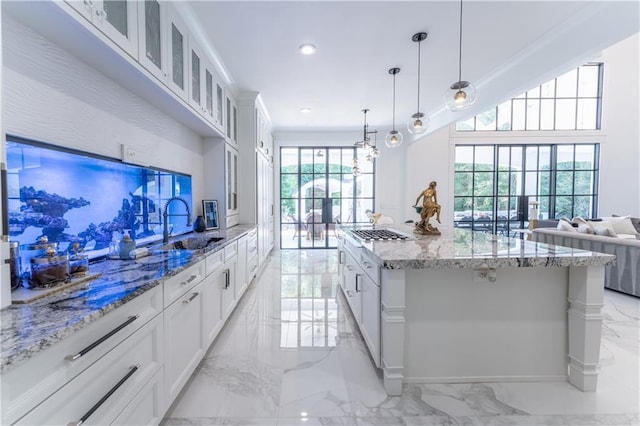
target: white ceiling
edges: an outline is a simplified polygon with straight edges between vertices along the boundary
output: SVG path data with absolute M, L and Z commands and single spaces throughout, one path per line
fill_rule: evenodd
M 231 85 L 235 92 L 250 91 L 260 92 L 276 131 L 325 130 L 354 130 L 362 127 L 362 108 L 369 108 L 368 120 L 371 128 L 386 132 L 390 130 L 392 118 L 392 77 L 387 71 L 392 67 L 401 67 L 396 82 L 396 128 L 404 131 L 406 120 L 417 110 L 417 44 L 411 40 L 413 33 L 424 31 L 430 35 L 422 44 L 421 109 L 431 117 L 433 129 L 483 110 L 597 56 L 602 49 L 640 30 L 639 5 L 637 1 L 612 2 L 548 1 L 490 1 L 468 0 L 464 2 L 462 79 L 472 81 L 478 87 L 478 100 L 471 111 L 452 113 L 444 108 L 444 90 L 457 79 L 458 63 L 459 1 L 194 1 L 189 4 L 231 79 Z M 302 56 L 297 49 L 304 42 L 318 46 L 314 56 Z M 308 115 L 299 112 L 304 106 L 313 109 Z

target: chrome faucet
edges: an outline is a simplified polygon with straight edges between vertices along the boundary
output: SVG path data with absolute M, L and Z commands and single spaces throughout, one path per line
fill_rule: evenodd
M 169 236 L 168 225 L 168 216 L 186 216 L 183 214 L 168 214 L 168 208 L 170 203 L 175 200 L 179 200 L 185 204 L 187 212 L 186 214 L 187 218 L 187 226 L 191 226 L 192 223 L 190 207 L 186 200 L 180 197 L 171 197 L 166 203 L 164 208 L 163 217 L 163 242 L 164 244 L 168 243 Z

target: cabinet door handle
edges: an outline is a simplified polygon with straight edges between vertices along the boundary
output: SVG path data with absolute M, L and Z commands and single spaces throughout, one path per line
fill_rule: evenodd
M 225 269 L 223 272 L 223 273 L 225 277 L 225 282 L 224 289 L 228 289 L 230 284 L 230 269 Z
M 363 265 L 368 269 L 372 268 L 371 264 L 369 262 L 363 261 Z
M 347 293 L 348 297 L 353 297 L 353 293 L 349 290 L 347 290 Z
M 96 11 L 96 15 L 101 19 L 101 21 L 107 20 L 107 14 L 106 10 L 102 9 Z
M 194 299 L 198 297 L 199 293 L 195 292 L 197 293 L 193 293 L 192 296 L 187 299 L 183 300 L 182 304 L 187 304 L 194 300 Z
M 68 423 L 67 426 L 79 426 L 83 424 L 96 410 L 100 408 L 101 405 L 109 399 L 111 395 L 117 391 L 119 387 L 120 387 L 141 367 L 141 363 L 130 367 L 126 375 L 99 400 L 95 405 L 91 407 L 87 413 L 82 416 L 79 421 L 73 421 Z
M 180 285 L 186 285 L 190 283 L 196 279 L 197 277 L 197 275 L 191 275 L 190 278 L 185 281 L 180 282 Z
M 352 269 L 354 268 L 350 265 L 346 265 L 346 268 L 350 271 L 354 270 Z
M 359 285 L 360 280 L 361 276 L 360 274 L 356 274 L 355 277 L 355 287 L 356 293 L 358 293 L 362 290 L 361 289 Z
M 339 251 L 339 264 L 344 264 L 345 262 L 345 252 L 343 251 Z
M 102 343 L 121 330 L 130 324 L 138 318 L 139 318 L 139 315 L 133 315 L 135 316 L 130 316 L 127 320 L 103 336 L 86 347 L 76 354 L 64 356 L 67 361 L 74 361 L 78 359 Z

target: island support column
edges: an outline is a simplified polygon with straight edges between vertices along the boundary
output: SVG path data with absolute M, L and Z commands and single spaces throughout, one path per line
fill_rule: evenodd
M 568 315 L 569 357 L 569 382 L 582 391 L 596 391 L 602 327 L 602 312 L 604 293 L 604 267 L 585 267 L 571 266 L 570 270 L 568 299 L 569 303 Z
M 402 394 L 404 360 L 405 320 L 405 269 L 392 270 L 382 268 L 381 293 L 381 331 L 382 355 L 381 360 L 384 386 L 387 394 L 394 396 Z

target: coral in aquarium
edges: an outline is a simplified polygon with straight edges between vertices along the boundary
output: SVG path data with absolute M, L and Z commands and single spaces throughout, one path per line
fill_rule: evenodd
M 45 191 L 25 186 L 20 189 L 20 201 L 24 203 L 20 208 L 20 213 L 11 213 L 9 218 L 10 228 L 10 235 L 21 235 L 27 227 L 31 226 L 42 228 L 42 236 L 47 236 L 50 241 L 73 241 L 76 237 L 64 233 L 64 229 L 68 228 L 68 222 L 62 216 L 71 209 L 84 207 L 91 203 L 83 198 L 66 198 L 54 193 L 50 194 Z

